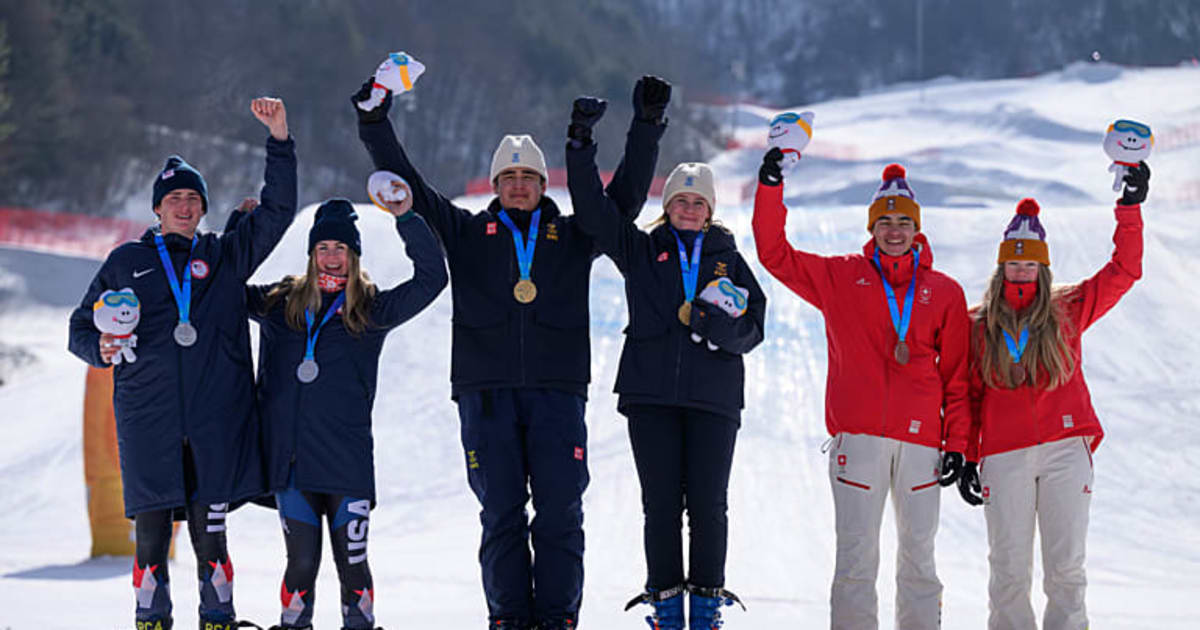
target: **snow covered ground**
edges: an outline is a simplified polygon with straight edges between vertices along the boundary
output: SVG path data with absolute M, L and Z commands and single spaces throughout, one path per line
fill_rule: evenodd
M 786 182 L 792 245 L 827 254 L 857 250 L 865 240 L 865 207 L 885 163 L 900 160 L 909 170 L 938 267 L 962 281 L 970 302 L 979 300 L 1002 233 L 1020 196 L 1039 199 L 1059 282 L 1082 280 L 1107 261 L 1113 224 L 1111 180 L 1100 142 L 1105 126 L 1118 116 L 1147 121 L 1157 133 L 1146 225 L 1145 277 L 1119 305 L 1085 335 L 1084 368 L 1108 436 L 1097 455 L 1088 555 L 1089 611 L 1094 626 L 1111 629 L 1194 628 L 1200 582 L 1200 433 L 1200 336 L 1195 332 L 1200 294 L 1188 288 L 1200 272 L 1196 206 L 1200 204 L 1200 68 L 1126 69 L 1103 65 L 1080 65 L 1029 79 L 976 82 L 940 80 L 843 100 L 802 105 L 816 112 L 814 141 L 800 168 Z M 0 486 L 0 630 L 129 627 L 133 605 L 128 558 L 89 559 L 80 427 L 84 366 L 65 351 L 67 316 L 97 265 L 92 261 L 0 249 L 0 355 L 24 348 L 34 359 L 0 362 Z M 766 341 L 747 358 L 747 405 L 731 480 L 728 586 L 743 597 L 750 612 L 726 609 L 729 628 L 821 627 L 828 623 L 828 586 L 833 564 L 833 511 L 826 473 L 823 395 L 826 354 L 821 316 L 759 269 L 757 274 L 770 299 Z M 382 360 L 375 421 L 379 507 L 373 514 L 370 541 L 379 623 L 385 627 L 479 628 L 486 615 L 476 560 L 478 507 L 466 484 L 456 412 L 448 397 L 450 300 L 448 291 L 427 311 L 389 337 Z M 611 393 L 625 318 L 620 276 L 606 259 L 592 275 L 593 379 L 588 410 L 592 483 L 586 495 L 586 583 L 581 625 L 590 628 L 643 628 L 642 611 L 623 613 L 620 606 L 643 586 L 639 492 L 625 429 Z M 945 587 L 943 617 L 945 628 L 983 627 L 986 619 L 987 547 L 982 509 L 969 509 L 952 489 L 945 492 L 936 560 Z M 275 513 L 249 506 L 230 516 L 230 548 L 237 570 L 236 602 L 240 616 L 265 625 L 277 623 L 284 548 Z M 747 259 L 754 259 L 748 196 L 763 151 L 744 148 L 717 156 L 718 216 L 737 234 Z M 410 269 L 385 214 L 361 206 L 365 267 L 385 286 L 405 279 Z M 313 208 L 309 206 L 255 278 L 264 282 L 301 269 Z M 177 621 L 184 629 L 194 623 L 197 599 L 190 545 L 182 534 L 172 572 Z M 893 628 L 894 534 L 888 513 L 879 589 L 881 628 Z M 327 550 L 317 603 L 316 628 L 340 627 L 336 578 Z M 760 144 L 770 112 L 745 111 L 744 141 Z M 655 217 L 659 200 L 650 200 L 642 218 Z M 469 208 L 483 207 L 486 198 L 460 199 Z M 570 207 L 565 191 L 552 192 L 560 206 Z

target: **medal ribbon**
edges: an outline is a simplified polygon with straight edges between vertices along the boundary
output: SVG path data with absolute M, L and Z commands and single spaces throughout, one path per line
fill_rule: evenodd
M 327 310 L 319 325 L 318 325 L 314 331 L 313 326 L 314 318 L 310 310 L 306 308 L 305 313 L 306 325 L 307 329 L 306 336 L 306 351 L 304 360 L 313 360 L 315 345 L 321 329 L 331 318 L 343 304 L 345 300 L 345 293 L 341 292 Z
M 1019 334 L 1019 341 L 1014 340 L 1007 330 L 1002 329 L 1003 334 L 1011 357 L 1014 364 L 1019 363 L 1026 347 L 1029 335 L 1029 330 L 1026 326 Z
M 919 260 L 919 251 L 914 249 L 912 253 L 913 261 L 913 271 L 909 286 L 906 294 L 903 315 L 900 314 L 894 290 L 884 274 L 880 258 L 878 246 L 874 253 L 874 262 L 880 274 L 887 299 L 891 318 L 895 329 L 901 342 L 905 341 L 910 322 Z
M 499 211 L 499 218 L 510 231 L 513 237 L 521 280 L 529 280 L 536 244 L 541 208 L 533 212 L 530 223 L 529 234 L 526 242 L 522 242 L 521 233 L 508 215 L 506 210 Z
M 694 240 L 692 256 L 689 260 L 685 246 L 677 231 L 672 226 L 671 231 L 676 240 L 679 251 L 679 257 L 686 303 L 694 299 L 700 267 L 701 249 L 705 234 L 704 230 L 699 232 Z
M 154 237 L 158 253 L 163 266 L 178 309 L 180 323 L 189 323 L 191 292 L 191 261 L 194 248 L 199 239 L 194 234 L 181 286 L 169 256 L 161 233 L 156 233 Z

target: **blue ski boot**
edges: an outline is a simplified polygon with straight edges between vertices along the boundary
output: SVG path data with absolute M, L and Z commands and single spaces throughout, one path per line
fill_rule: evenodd
M 625 607 L 626 611 L 639 603 L 647 603 L 653 605 L 654 613 L 645 618 L 651 630 L 685 630 L 685 623 L 683 607 L 685 585 L 681 584 L 671 588 L 660 590 L 650 589 L 629 601 Z
M 745 611 L 745 606 L 735 594 L 720 587 L 700 587 L 688 584 L 690 617 L 689 630 L 720 630 L 724 623 L 721 618 L 720 608 L 724 606 L 730 606 L 737 602 Z

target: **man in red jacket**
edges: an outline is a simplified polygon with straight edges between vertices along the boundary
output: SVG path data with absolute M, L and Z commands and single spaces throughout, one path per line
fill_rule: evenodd
M 781 164 L 782 153 L 775 147 L 765 155 L 755 200 L 753 228 L 759 258 L 765 269 L 824 314 L 829 349 L 825 423 L 834 443 L 830 453 L 830 479 L 834 498 L 837 545 L 835 573 L 831 591 L 832 629 L 870 630 L 878 627 L 875 583 L 879 564 L 879 529 L 889 490 L 896 510 L 898 537 L 896 627 L 908 630 L 940 627 L 941 587 L 934 565 L 934 538 L 938 525 L 939 485 L 953 484 L 961 470 L 969 425 L 967 370 L 969 324 L 963 291 L 957 282 L 932 268 L 932 252 L 921 228 L 920 209 L 899 165 L 890 165 L 883 171 L 883 183 L 870 204 L 867 228 L 872 236 L 859 255 L 823 256 L 793 249 L 786 240 Z

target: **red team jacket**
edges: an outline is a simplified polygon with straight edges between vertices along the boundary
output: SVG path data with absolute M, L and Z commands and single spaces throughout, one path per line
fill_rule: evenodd
M 918 234 L 913 247 L 920 247 L 917 285 L 907 339 L 911 360 L 903 366 L 892 357 L 897 338 L 879 273 L 873 262 L 874 240 L 864 246 L 863 253 L 825 257 L 793 249 L 786 240 L 783 186 L 758 185 L 752 225 L 760 261 L 769 272 L 824 314 L 828 349 L 828 373 L 826 391 L 826 425 L 831 436 L 841 432 L 881 436 L 950 451 L 964 452 L 970 427 L 967 368 L 969 325 L 964 294 L 957 281 L 932 269 L 932 252 L 923 234 Z M 911 252 L 900 258 L 882 256 L 883 266 L 895 291 L 901 310 L 912 272 Z
M 1094 452 L 1104 434 L 1091 402 L 1089 392 L 1081 368 L 1081 334 L 1113 307 L 1142 275 L 1143 225 L 1139 206 L 1118 206 L 1114 209 L 1117 223 L 1113 238 L 1115 249 L 1109 262 L 1097 273 L 1064 294 L 1062 306 L 1067 319 L 1069 345 L 1075 359 L 1075 370 L 1068 382 L 1052 390 L 1037 386 L 1025 385 L 1014 389 L 986 387 L 978 370 L 972 371 L 970 389 L 973 420 L 970 443 L 966 456 L 969 461 L 995 454 L 1071 437 L 1092 436 L 1091 447 Z M 972 347 L 973 352 L 981 351 L 982 347 Z

